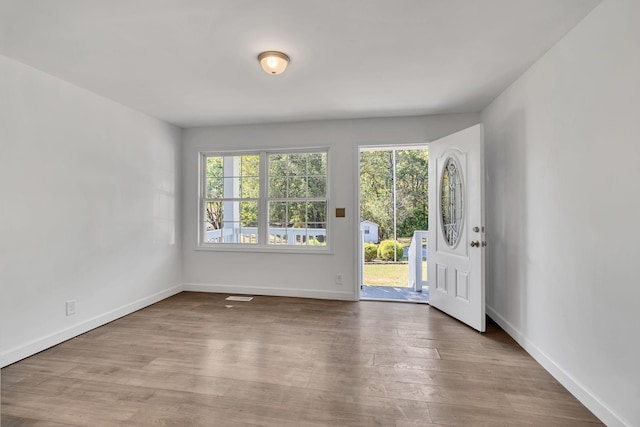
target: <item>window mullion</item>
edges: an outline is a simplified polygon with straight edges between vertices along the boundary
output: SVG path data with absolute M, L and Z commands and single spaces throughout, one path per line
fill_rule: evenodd
M 202 244 L 205 240 L 205 215 L 204 213 L 206 204 L 205 200 L 207 195 L 206 184 L 207 184 L 206 171 L 207 155 L 201 154 L 199 158 L 199 166 L 198 170 L 199 178 L 199 204 L 198 213 L 197 217 L 199 222 L 198 225 L 198 245 Z
M 259 172 L 259 195 L 258 218 L 258 244 L 267 245 L 268 243 L 268 203 L 267 199 L 268 195 L 268 158 L 267 153 L 263 151 L 260 153 Z

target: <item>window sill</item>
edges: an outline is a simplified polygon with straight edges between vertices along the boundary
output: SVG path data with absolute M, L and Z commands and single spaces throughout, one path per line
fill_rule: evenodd
M 334 255 L 333 249 L 327 248 L 308 248 L 302 249 L 294 247 L 287 247 L 283 245 L 274 246 L 256 245 L 242 245 L 226 244 L 223 246 L 207 246 L 202 245 L 195 248 L 196 251 L 214 252 L 251 253 L 272 253 L 285 254 L 308 255 Z

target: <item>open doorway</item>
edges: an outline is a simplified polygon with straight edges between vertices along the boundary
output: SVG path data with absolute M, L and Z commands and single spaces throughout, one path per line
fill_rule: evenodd
M 426 146 L 387 146 L 371 148 L 361 147 L 359 151 L 360 260 L 360 299 L 426 303 L 428 299 L 427 269 L 428 201 L 428 151 Z

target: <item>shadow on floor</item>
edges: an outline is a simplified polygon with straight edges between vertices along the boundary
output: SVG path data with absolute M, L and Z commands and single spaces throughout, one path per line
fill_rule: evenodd
M 409 288 L 403 287 L 379 286 L 373 286 L 363 285 L 361 288 L 361 300 L 387 300 L 403 302 L 427 303 L 429 299 L 429 292 L 428 288 L 423 288 L 422 292 L 416 292 Z

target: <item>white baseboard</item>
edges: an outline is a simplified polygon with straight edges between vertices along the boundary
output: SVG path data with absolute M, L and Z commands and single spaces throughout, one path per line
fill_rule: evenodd
M 174 295 L 182 291 L 182 285 L 175 286 L 138 300 L 94 317 L 62 330 L 32 341 L 18 347 L 8 350 L 0 355 L 0 367 L 4 367 L 72 338 L 124 316 Z
M 307 298 L 341 300 L 353 301 L 354 297 L 353 292 L 331 291 L 269 287 L 259 287 L 232 285 L 211 284 L 189 283 L 183 283 L 183 291 L 238 294 L 276 296 Z
M 617 415 L 599 399 L 578 381 L 557 364 L 493 308 L 488 305 L 486 307 L 487 315 L 492 319 L 503 329 L 517 342 L 560 383 L 584 405 L 609 427 L 620 426 L 620 427 L 631 426 L 631 424 L 627 422 Z

